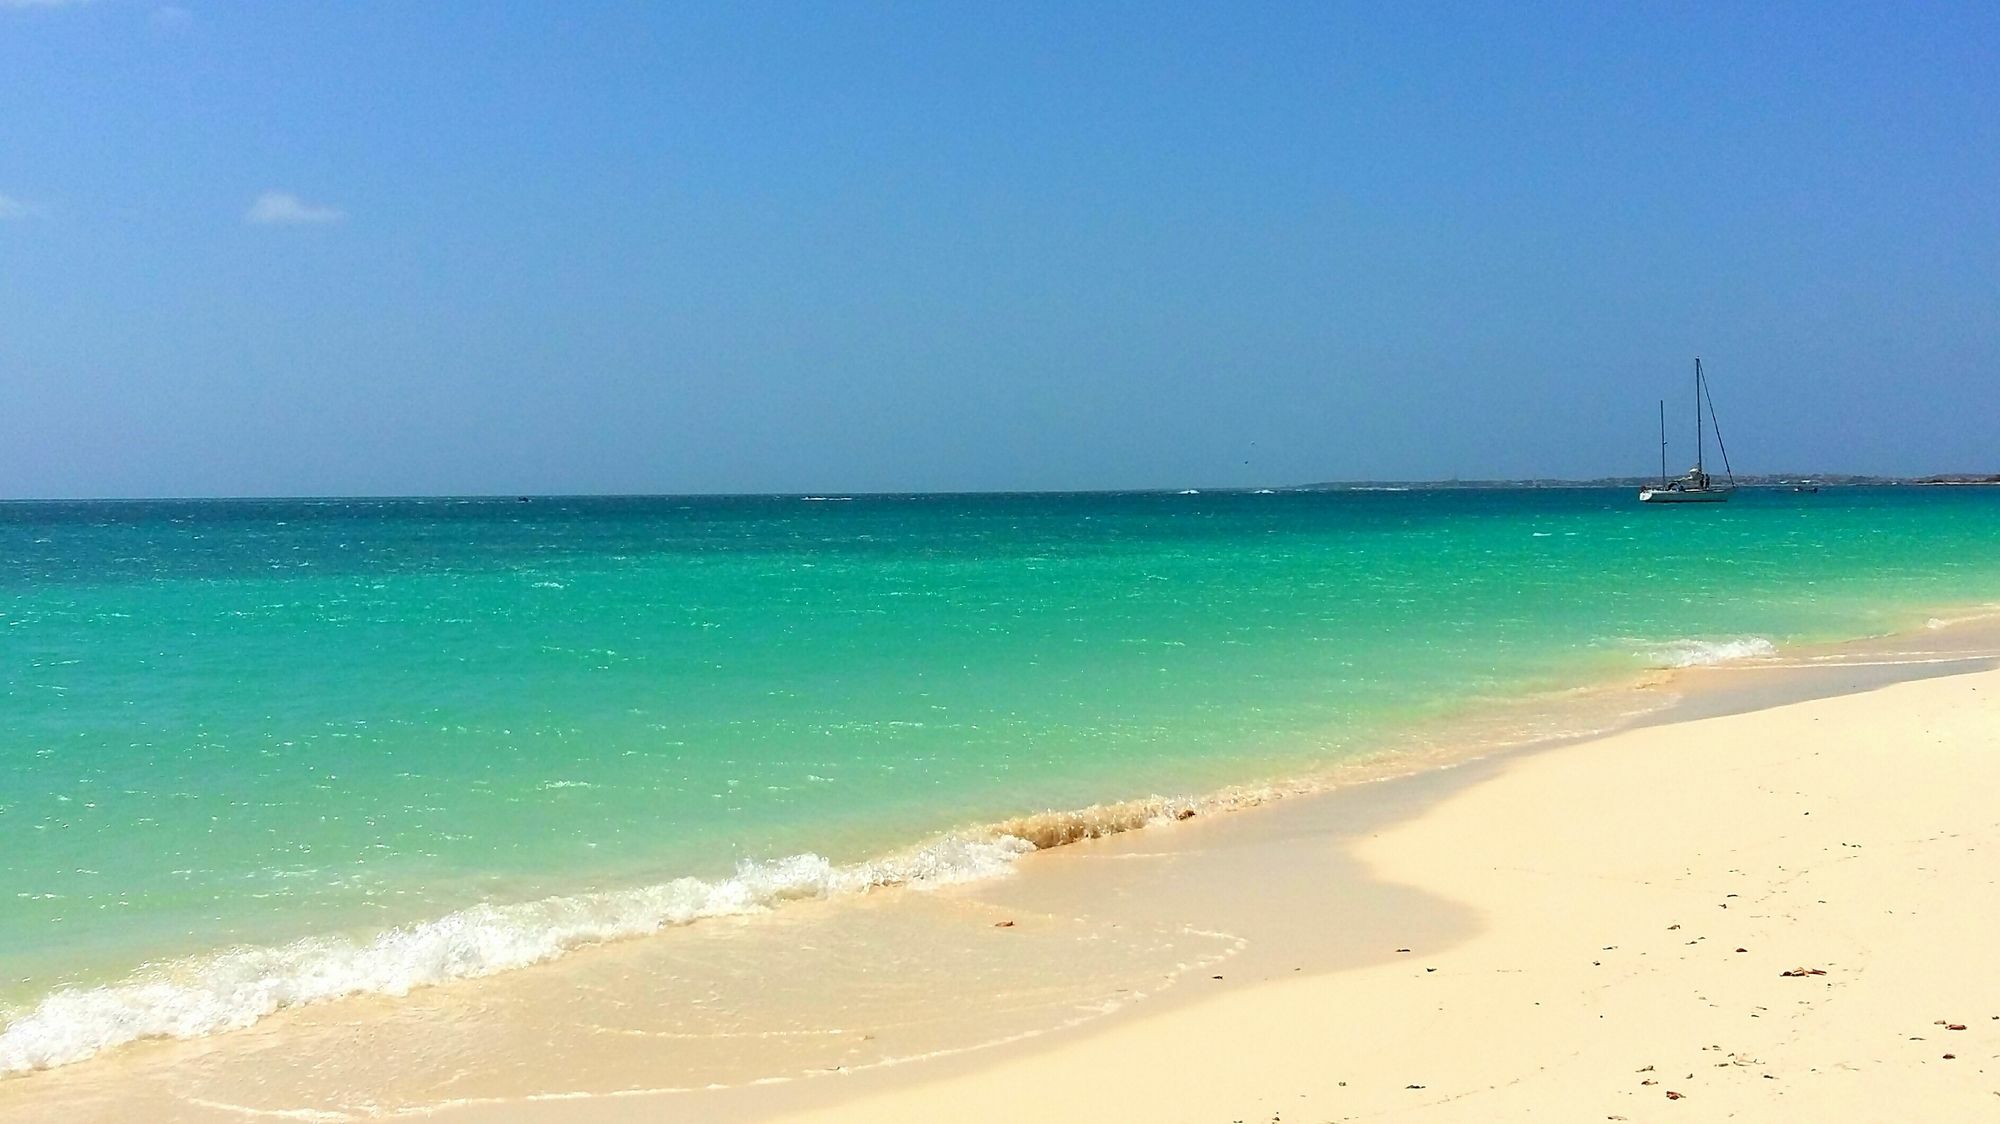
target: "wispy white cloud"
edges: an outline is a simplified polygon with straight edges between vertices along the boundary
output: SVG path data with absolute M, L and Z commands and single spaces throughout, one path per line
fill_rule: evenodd
M 333 206 L 309 203 L 290 193 L 277 191 L 267 191 L 256 198 L 244 215 L 244 222 L 255 225 L 302 225 L 338 222 L 346 217 L 345 212 Z
M 0 194 L 0 221 L 30 218 L 37 213 L 37 208 L 25 202 L 4 194 Z M 8 0 L 0 0 L 1 4 Z

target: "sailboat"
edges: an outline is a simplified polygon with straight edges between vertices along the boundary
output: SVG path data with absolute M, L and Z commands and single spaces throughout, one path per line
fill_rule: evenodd
M 1712 399 L 1708 393 L 1701 359 L 1697 357 L 1694 362 L 1697 450 L 1697 464 L 1679 479 L 1669 479 L 1667 475 L 1667 445 L 1665 425 L 1664 400 L 1660 402 L 1661 480 L 1659 486 L 1640 489 L 1639 500 L 1648 503 L 1677 503 L 1722 502 L 1728 500 L 1736 485 L 1716 419 Z M 1717 445 L 1724 461 L 1727 482 L 1719 484 L 1705 470 L 1704 425 L 1714 430 Z

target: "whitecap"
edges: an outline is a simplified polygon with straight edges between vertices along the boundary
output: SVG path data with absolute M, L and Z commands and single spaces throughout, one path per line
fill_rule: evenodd
M 1658 646 L 1647 654 L 1657 667 L 1680 668 L 1711 665 L 1742 659 L 1770 657 L 1776 654 L 1777 648 L 1770 640 L 1755 635 L 1718 640 L 1680 639 Z

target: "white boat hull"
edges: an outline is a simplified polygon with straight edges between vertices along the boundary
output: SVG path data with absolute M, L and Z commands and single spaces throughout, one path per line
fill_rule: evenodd
M 1730 489 L 1707 489 L 1703 490 L 1681 489 L 1655 489 L 1649 488 L 1640 490 L 1639 496 L 1640 502 L 1655 503 L 1710 503 L 1727 501 L 1730 495 Z

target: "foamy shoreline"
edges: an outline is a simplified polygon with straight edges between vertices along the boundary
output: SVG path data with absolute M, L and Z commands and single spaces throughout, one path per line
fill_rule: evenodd
M 746 863 L 727 878 L 685 877 L 623 890 L 478 905 L 369 935 L 319 934 L 272 946 L 246 946 L 144 966 L 122 981 L 56 990 L 0 1026 L 0 1079 L 86 1061 L 108 1050 L 151 1039 L 190 1039 L 241 1030 L 283 1010 L 361 996 L 403 997 L 415 990 L 537 966 L 591 945 L 646 937 L 700 921 L 759 913 L 796 901 L 829 899 L 893 887 L 934 888 L 1007 875 L 1017 859 L 1027 854 L 1193 817 L 1254 808 L 1278 800 L 1450 766 L 1543 738 L 1580 735 L 1634 716 L 1628 702 L 1635 680 L 1611 680 L 1473 708 L 1470 717 L 1405 732 L 1376 753 L 1311 774 L 1193 794 L 1145 796 L 1073 809 L 1057 809 L 961 828 L 858 862 L 839 864 L 809 852 Z M 1672 671 L 1771 656 L 1776 647 L 1761 636 L 1637 644 L 1661 670 Z M 1581 700 L 1617 699 L 1624 708 L 1609 717 L 1590 713 Z M 1515 724 L 1497 723 L 1494 716 L 1515 711 Z
M 1105 857 L 1113 854 L 1138 855 L 1161 848 L 1198 850 L 1209 845 L 1219 825 L 1230 824 L 1252 825 L 1278 822 L 1276 817 L 1253 816 L 1249 817 L 1225 817 L 1219 820 L 1203 819 L 1198 826 L 1202 830 L 1168 832 L 1151 839 L 1127 835 L 1063 849 L 1066 855 L 1073 855 L 1080 859 Z M 769 1105 L 761 1105 L 757 1089 L 737 1090 L 732 1094 L 718 1093 L 722 1100 L 715 1103 L 705 1103 L 702 1112 L 705 1118 L 712 1112 L 759 1117 L 779 1109 L 778 1101 L 783 1101 L 783 1111 L 809 1107 L 835 1092 L 833 1085 L 849 1085 L 847 1081 L 813 1081 L 793 1086 L 785 1097 L 777 1098 Z M 1079 869 L 1086 864 L 1064 861 L 1031 864 L 1030 877 L 1012 880 L 1003 885 L 989 884 L 979 887 L 966 887 L 966 896 L 975 905 L 995 906 L 1007 910 L 1020 909 L 1023 902 L 1031 903 L 1034 896 L 1042 891 L 1042 884 L 1052 880 L 1061 881 L 1065 868 Z M 498 1112 L 496 1119 L 511 1119 L 514 1113 L 533 1113 L 532 1104 L 545 1103 L 536 1098 L 485 1097 L 477 1096 L 457 1101 L 462 1107 L 459 1111 L 481 1116 Z M 1126 810 L 1131 815 L 1110 817 L 1121 821 L 1111 827 L 1120 829 L 1163 818 L 1171 819 L 1185 804 L 1167 801 L 1156 808 L 1145 802 L 1138 802 Z M 996 1064 L 1013 1047 L 1004 1047 L 997 1050 L 987 1050 L 961 1055 L 956 1062 L 893 1067 L 897 1073 L 913 1075 L 953 1064 L 981 1068 L 988 1064 Z M 7 1083 L 0 1087 L 0 1118 L 6 1118 L 17 1100 L 25 1105 L 36 1099 L 32 1091 L 26 1088 L 41 1078 L 31 1078 Z M 1141 1009 L 1153 1012 L 1153 1017 L 1169 1017 L 1159 1012 L 1172 1012 L 1191 998 L 1188 994 L 1196 985 L 1191 982 L 1163 994 L 1166 1001 L 1144 1005 Z M 1070 842 L 1077 836 L 1088 838 L 1099 836 L 1112 829 L 1102 826 L 1088 830 L 1074 828 L 1073 815 L 1063 821 L 1072 824 L 1072 828 L 1037 842 L 1046 847 Z M 1291 808 L 1285 814 L 1295 826 L 1301 818 L 1310 819 L 1315 805 L 1323 803 L 1318 800 L 1287 802 L 1296 805 L 1296 815 Z M 1339 955 L 1329 958 L 1315 954 L 1293 958 L 1305 960 L 1316 973 L 1338 967 Z M 636 1105 L 646 1102 L 643 1096 L 620 1095 L 606 1100 L 599 1107 L 607 1111 L 614 1102 Z M 591 1098 L 586 1090 L 577 1090 L 583 1101 L 565 1098 L 561 1103 L 572 1109 L 604 1098 Z M 1592 746 L 1615 744 L 1619 739 L 1646 733 L 1642 731 L 1633 731 L 1592 742 Z M 1113 1028 L 1130 1025 L 1134 1020 L 1129 1016 L 1104 1024 L 1106 1034 Z M 1069 1042 L 1094 1041 L 1099 1035 L 1088 1034 L 1079 1039 L 1073 1031 L 1062 1039 Z M 1284 851 L 1266 851 L 1261 861 L 1268 863 Z M 1054 830 L 1048 823 L 1028 827 L 1030 835 L 1036 830 Z M 1047 1045 L 1039 1036 L 1030 1033 L 1029 1038 L 1044 1049 Z M 226 1052 L 230 1038 L 213 1040 Z M 1255 878 L 1255 871 L 1238 871 L 1240 877 Z M 172 1044 L 162 1044 L 156 1049 L 170 1052 L 175 1048 Z M 1261 829 L 1246 826 L 1242 829 L 1255 836 Z M 73 1072 L 84 1073 L 96 1068 L 96 1064 Z M 184 1102 L 178 1111 L 192 1111 Z M 338 1004 L 324 1010 L 333 1011 L 343 1006 Z M 1124 871 L 1119 871 L 1116 878 L 1125 879 Z M 1654 729 L 1677 729 L 1681 727 L 1669 726 Z M 102 1076 L 116 1078 L 107 1070 Z M 274 1032 L 281 1035 L 287 1032 L 281 1028 Z M 1255 967 L 1254 958 L 1245 967 Z M 1152 837 L 1156 833 L 1146 832 L 1143 837 Z M 706 1102 L 710 1096 L 704 1093 L 701 1098 Z M 1240 829 L 1227 828 L 1224 834 Z M 852 1081 L 859 1082 L 863 1079 L 857 1076 Z M 342 1113 L 332 1118 L 346 1118 Z M 1803 706 L 1815 706 L 1819 703 L 1808 703 Z M 441 1106 L 439 1101 L 432 1100 L 432 1104 Z M 106 1119 L 120 1118 L 114 1114 Z

